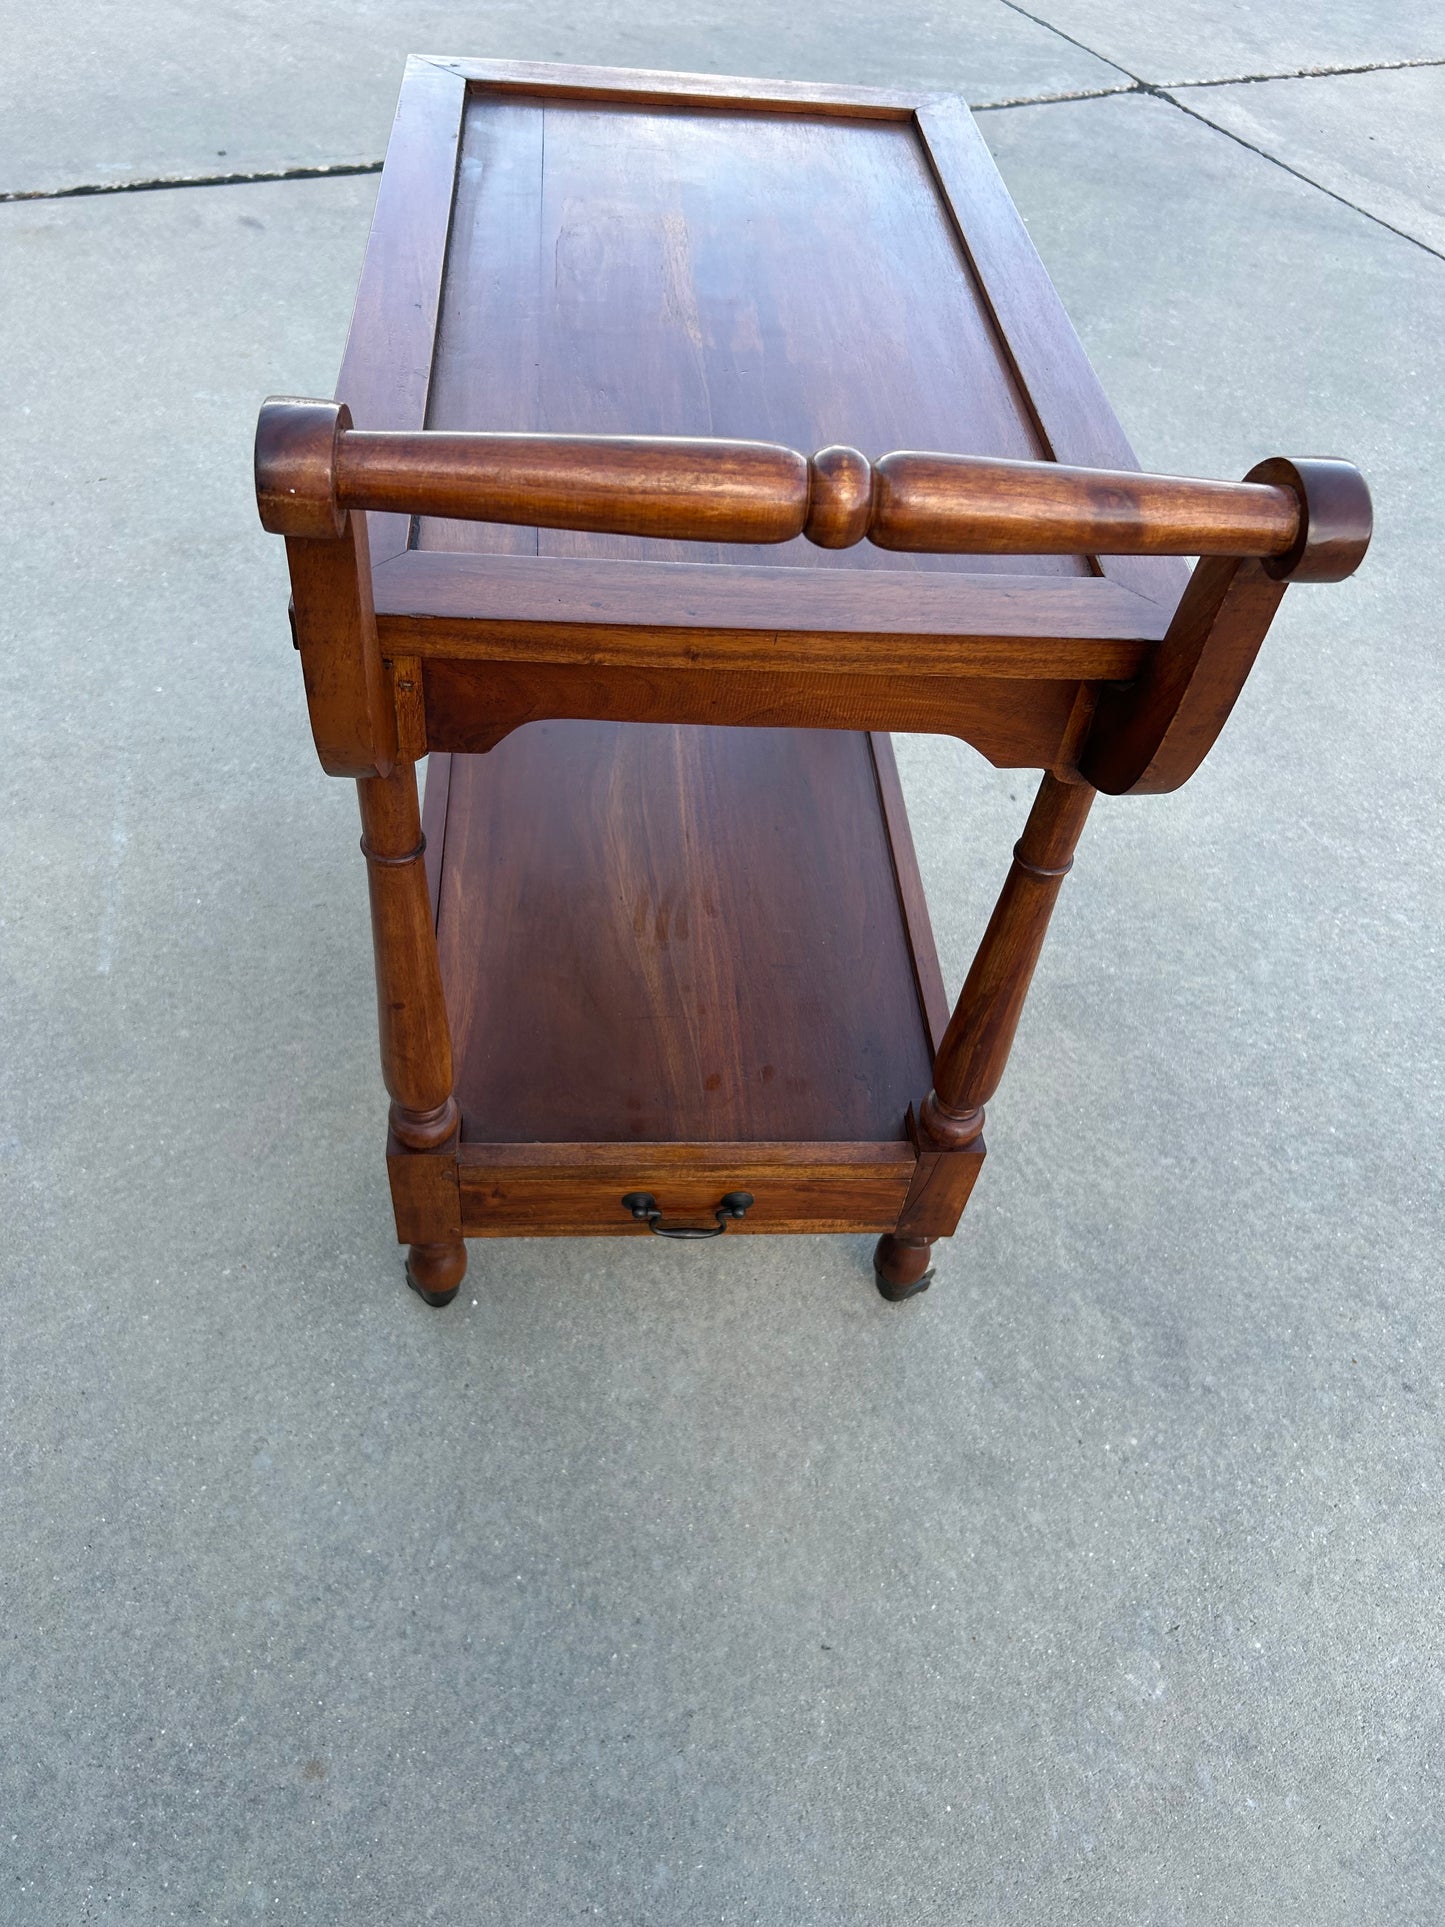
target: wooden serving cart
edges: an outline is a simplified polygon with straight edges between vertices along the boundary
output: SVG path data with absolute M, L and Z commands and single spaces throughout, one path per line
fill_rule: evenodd
M 932 1242 L 954 1231 L 982 1164 L 984 1110 L 999 1082 L 1053 905 L 1094 795 L 1171 790 L 1191 776 L 1227 718 L 1288 582 L 1338 580 L 1358 566 L 1370 535 L 1369 495 L 1346 462 L 1265 460 L 1238 484 L 1142 475 L 965 108 L 958 100 L 664 75 L 420 58 L 408 66 L 335 402 L 271 400 L 260 416 L 255 473 L 263 525 L 287 537 L 295 633 L 321 765 L 358 783 L 372 909 L 393 1206 L 413 1288 L 439 1306 L 458 1291 L 470 1236 L 876 1231 L 879 1289 L 899 1299 L 926 1287 Z M 960 736 L 996 765 L 1044 772 L 993 916 L 951 1015 L 944 995 L 887 731 Z M 430 754 L 423 820 L 414 765 Z

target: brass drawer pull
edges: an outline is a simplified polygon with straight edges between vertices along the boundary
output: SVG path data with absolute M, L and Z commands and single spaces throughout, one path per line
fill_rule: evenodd
M 753 1194 L 744 1191 L 732 1191 L 723 1197 L 715 1213 L 715 1226 L 663 1223 L 661 1211 L 653 1195 L 645 1192 L 634 1192 L 622 1196 L 621 1205 L 638 1221 L 646 1222 L 650 1231 L 658 1236 L 681 1239 L 706 1239 L 721 1236 L 727 1229 L 730 1221 L 742 1219 L 754 1202 Z

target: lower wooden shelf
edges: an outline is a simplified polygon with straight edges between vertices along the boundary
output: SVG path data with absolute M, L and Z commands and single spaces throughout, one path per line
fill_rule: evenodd
M 736 1231 L 888 1230 L 896 1224 L 917 1162 L 905 1119 L 929 1088 L 934 1046 L 947 1010 L 889 739 L 855 733 L 550 721 L 525 725 L 484 756 L 432 756 L 423 815 L 462 1126 L 454 1157 L 464 1236 L 647 1232 L 620 1203 L 628 1192 L 652 1192 L 666 1218 L 708 1222 L 725 1192 L 747 1190 L 755 1200 Z

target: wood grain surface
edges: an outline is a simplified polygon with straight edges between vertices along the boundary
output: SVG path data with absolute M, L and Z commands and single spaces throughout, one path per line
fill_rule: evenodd
M 1303 538 L 1302 501 L 1294 487 L 1256 481 L 1230 482 L 917 450 L 891 451 L 875 463 L 857 449 L 836 445 L 809 456 L 776 443 L 670 437 L 493 434 L 432 429 L 423 432 L 351 430 L 336 438 L 328 518 L 345 508 L 371 509 L 568 532 L 661 537 L 686 543 L 778 544 L 803 536 L 824 549 L 845 549 L 865 540 L 892 552 L 964 555 L 1220 555 L 1286 558 Z M 307 528 L 292 528 L 273 488 L 261 496 L 263 523 L 288 534 L 313 534 L 318 505 L 305 500 Z M 261 420 L 285 417 L 288 405 L 272 403 Z M 258 445 L 257 478 L 267 476 Z
M 755 1198 L 744 1219 L 730 1223 L 727 1235 L 801 1231 L 875 1231 L 895 1224 L 916 1172 L 913 1146 L 902 1141 L 873 1144 L 762 1143 L 489 1145 L 469 1142 L 460 1147 L 455 1177 L 466 1235 L 650 1235 L 620 1204 L 629 1191 L 651 1191 L 669 1218 L 708 1224 L 722 1195 L 743 1188 Z
M 916 446 L 1029 460 L 1046 453 L 911 121 L 849 119 L 801 109 L 793 114 L 496 95 L 478 89 L 467 102 L 427 421 L 435 429 L 525 433 L 709 436 L 780 443 L 809 452 L 843 442 L 872 457 Z M 573 556 L 728 560 L 717 545 L 431 521 L 421 523 L 420 546 Z M 733 556 L 807 567 L 866 569 L 878 561 L 869 551 L 819 549 L 801 541 Z M 1037 563 L 1042 573 L 1081 574 L 1088 564 L 1064 556 Z M 950 558 L 913 556 L 902 567 L 956 569 Z
M 623 667 L 552 666 L 518 662 L 436 660 L 427 665 L 424 676 L 427 738 L 435 749 L 482 755 L 520 724 L 547 719 L 592 718 L 631 723 L 728 725 L 755 728 L 893 731 L 947 734 L 968 742 L 997 767 L 1054 767 L 1077 741 L 1071 728 L 1084 686 L 1070 681 L 856 675 L 820 672 L 719 675 L 714 668 L 660 670 Z
M 867 735 L 848 733 L 564 723 L 534 723 L 485 756 L 452 758 L 438 922 L 442 975 L 452 1022 L 464 1140 L 483 1142 L 902 1141 L 907 1108 L 930 1084 L 931 1052 Z
M 927 576 L 885 566 L 843 576 L 823 570 L 609 561 L 410 551 L 375 569 L 375 610 L 384 653 L 481 659 L 508 656 L 521 649 L 534 661 L 684 665 L 710 659 L 719 667 L 863 670 L 883 674 L 1130 678 L 1168 628 L 1170 610 L 1097 577 L 1033 577 L 1017 574 Z
M 381 180 L 337 390 L 359 427 L 380 429 L 409 429 L 424 426 L 466 91 L 462 79 L 421 58 L 408 61 Z M 407 516 L 369 516 L 372 557 L 378 562 L 406 547 L 412 526 Z

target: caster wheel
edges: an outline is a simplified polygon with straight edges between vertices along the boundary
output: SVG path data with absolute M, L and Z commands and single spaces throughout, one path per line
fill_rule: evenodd
M 464 1242 L 454 1244 L 412 1245 L 409 1249 L 405 1267 L 407 1283 L 427 1305 L 437 1309 L 448 1305 L 456 1298 L 466 1271 L 467 1257 Z
M 418 1284 L 411 1274 L 408 1267 L 406 1275 L 408 1285 L 429 1307 L 441 1308 L 450 1304 L 456 1297 L 460 1289 L 459 1285 L 445 1291 L 433 1292 Z
M 883 1273 L 875 1270 L 875 1282 L 880 1295 L 890 1302 L 901 1302 L 927 1291 L 933 1281 L 934 1271 L 930 1269 L 917 1280 L 911 1283 L 897 1283 L 885 1277 Z
M 934 1275 L 931 1263 L 932 1240 L 902 1239 L 886 1233 L 879 1241 L 874 1253 L 875 1281 L 880 1294 L 889 1302 L 900 1302 L 927 1291 Z

